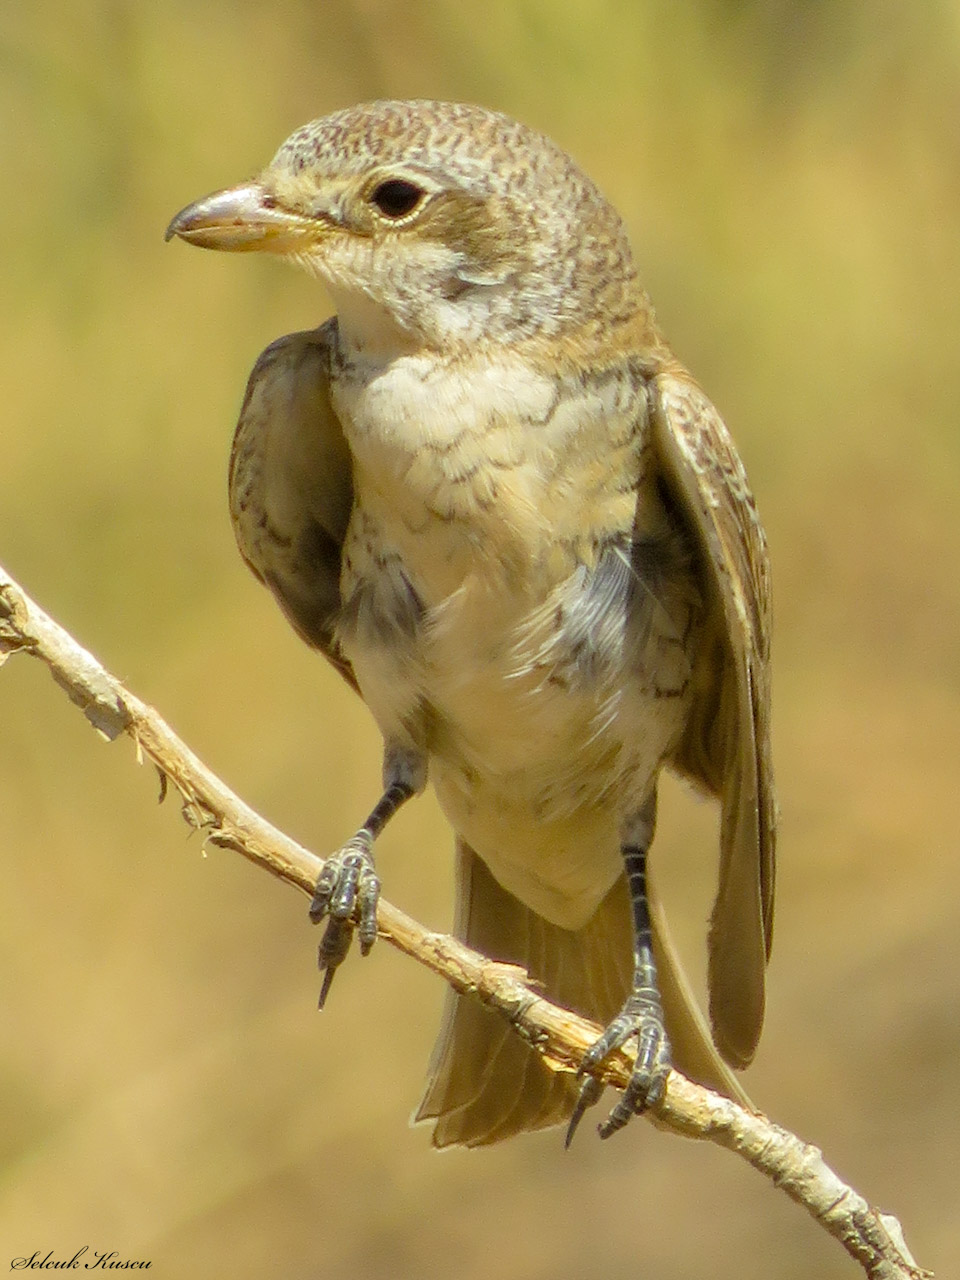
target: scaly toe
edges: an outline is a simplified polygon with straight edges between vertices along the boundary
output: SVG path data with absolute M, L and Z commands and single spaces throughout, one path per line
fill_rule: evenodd
M 670 1047 L 659 1002 L 631 993 L 621 1011 L 583 1056 L 579 1071 L 581 1075 L 593 1071 L 611 1054 L 633 1037 L 637 1038 L 637 1055 L 630 1082 L 604 1122 L 597 1127 L 601 1138 L 607 1138 L 625 1126 L 634 1115 L 658 1105 L 663 1096 L 670 1067 Z M 568 1128 L 567 1146 L 588 1105 L 598 1098 L 602 1087 L 594 1080 L 595 1092 L 584 1087 L 592 1077 L 586 1076 Z
M 319 1007 L 323 1008 L 337 969 L 348 953 L 355 928 L 359 931 L 361 954 L 369 953 L 377 934 L 377 909 L 381 884 L 375 873 L 371 849 L 372 834 L 362 828 L 351 840 L 325 862 L 318 879 L 309 911 L 311 921 L 318 923 L 326 917 L 327 923 L 318 951 L 318 963 L 325 976 L 319 999 Z

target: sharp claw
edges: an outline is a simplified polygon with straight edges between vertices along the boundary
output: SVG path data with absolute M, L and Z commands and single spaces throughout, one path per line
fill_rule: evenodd
M 579 1101 L 578 1101 L 570 1118 L 564 1140 L 564 1149 L 569 1150 L 578 1127 L 584 1113 L 585 1108 L 581 1108 Z
M 318 967 L 325 973 L 318 1004 L 319 1009 L 323 1009 L 335 975 L 338 968 L 347 955 L 352 937 L 353 928 L 350 923 L 331 918 L 329 921 L 318 949 Z
M 325 971 L 322 985 L 318 1001 L 318 1011 L 324 1008 L 329 991 L 336 973 L 336 967 L 328 967 Z
M 602 1092 L 602 1084 L 591 1076 L 585 1076 L 581 1080 L 578 1098 L 571 1115 L 565 1137 L 564 1145 L 565 1149 L 569 1149 L 581 1120 L 587 1109 L 598 1100 Z M 578 1075 L 582 1074 L 583 1068 L 582 1063 Z

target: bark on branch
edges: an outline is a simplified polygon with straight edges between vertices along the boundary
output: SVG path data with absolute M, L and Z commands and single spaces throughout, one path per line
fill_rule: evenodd
M 170 783 L 180 795 L 184 819 L 211 843 L 235 851 L 311 896 L 322 861 L 271 825 L 235 796 L 171 730 L 155 710 L 132 694 L 26 595 L 0 566 L 0 663 L 15 652 L 39 658 L 94 727 L 109 741 L 125 733 L 135 742 L 138 759 L 149 758 L 160 772 L 162 796 Z M 830 1169 L 819 1150 L 760 1115 L 751 1113 L 672 1071 L 664 1100 L 649 1118 L 659 1126 L 693 1138 L 705 1139 L 738 1153 L 807 1211 L 859 1262 L 871 1280 L 920 1280 L 933 1274 L 918 1267 L 906 1247 L 898 1220 L 877 1210 Z M 392 905 L 381 900 L 378 919 L 380 936 L 443 978 L 457 990 L 472 995 L 497 1011 L 558 1070 L 575 1070 L 583 1054 L 599 1033 L 597 1027 L 576 1015 L 551 1004 L 527 984 L 524 970 L 487 959 L 449 936 L 428 931 Z M 630 1078 L 630 1056 L 620 1052 L 603 1065 L 605 1082 L 622 1089 Z

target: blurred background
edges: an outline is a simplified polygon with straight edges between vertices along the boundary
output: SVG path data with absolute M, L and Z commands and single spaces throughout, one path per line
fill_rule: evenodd
M 572 150 L 624 214 L 666 333 L 725 415 L 744 455 L 771 541 L 775 592 L 775 753 L 782 810 L 781 871 L 767 1029 L 747 1085 L 761 1108 L 811 1141 L 874 1203 L 899 1215 L 918 1260 L 946 1277 L 960 1264 L 960 920 L 956 799 L 960 777 L 960 441 L 956 405 L 960 359 L 960 10 L 954 0 L 907 6 L 882 0 L 577 1 L 276 0 L 65 1 L 0 9 L 0 360 L 0 560 L 48 610 L 167 718 L 248 802 L 322 854 L 350 835 L 378 792 L 378 739 L 358 699 L 294 637 L 236 555 L 226 510 L 224 470 L 247 370 L 271 338 L 322 320 L 330 305 L 315 283 L 271 261 L 206 254 L 161 240 L 168 218 L 189 200 L 254 173 L 299 123 L 378 95 L 473 99 L 522 118 Z M 408 1129 L 443 998 L 440 983 L 383 945 L 347 966 L 322 1017 L 306 900 L 232 854 L 202 851 L 125 741 L 107 749 L 35 662 L 17 657 L 0 676 L 0 817 L 4 912 L 0 943 L 0 1259 L 98 1248 L 152 1261 L 155 1275 L 183 1277 L 593 1277 L 853 1278 L 858 1269 L 808 1218 L 733 1156 L 636 1125 L 602 1145 L 586 1123 L 570 1154 L 555 1131 L 479 1152 L 433 1153 L 427 1131 Z M 654 860 L 691 965 L 700 976 L 715 863 L 714 810 L 672 785 L 664 796 Z M 407 809 L 383 840 L 379 861 L 388 898 L 437 929 L 451 922 L 450 836 L 431 798 Z

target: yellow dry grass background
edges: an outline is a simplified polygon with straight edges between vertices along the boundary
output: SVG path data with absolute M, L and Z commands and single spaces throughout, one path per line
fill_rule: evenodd
M 296 640 L 236 557 L 225 508 L 225 458 L 244 380 L 256 354 L 275 335 L 319 321 L 329 306 L 316 284 L 272 262 L 203 254 L 161 240 L 168 217 L 191 198 L 252 173 L 297 124 L 342 105 L 380 95 L 480 100 L 544 128 L 578 156 L 624 213 L 665 329 L 726 416 L 744 453 L 770 535 L 775 581 L 775 747 L 782 809 L 781 878 L 767 1030 L 747 1087 L 771 1115 L 810 1138 L 874 1202 L 900 1215 L 919 1260 L 946 1278 L 960 1265 L 960 967 L 957 800 L 960 789 L 960 432 L 960 13 L 955 2 L 708 0 L 425 1 L 187 0 L 57 2 L 0 9 L 0 559 L 42 603 L 168 719 L 250 802 L 322 853 L 351 833 L 377 793 L 377 738 L 356 698 Z M 805 1280 L 858 1274 L 839 1248 L 734 1157 L 635 1126 L 601 1145 L 586 1124 L 570 1154 L 552 1132 L 483 1152 L 433 1154 L 425 1132 L 407 1129 L 439 1012 L 441 985 L 384 946 L 346 968 L 322 1017 L 305 900 L 227 853 L 202 854 L 127 745 L 104 746 L 40 669 L 18 657 L 0 674 L 0 1153 L 0 1270 L 37 1249 L 67 1258 L 83 1245 L 149 1260 L 162 1277 L 389 1277 Z M 716 840 L 711 809 L 668 788 L 655 854 L 694 964 L 701 963 Z M 380 863 L 388 897 L 440 929 L 450 921 L 450 836 L 430 799 L 407 810 L 383 841 Z

